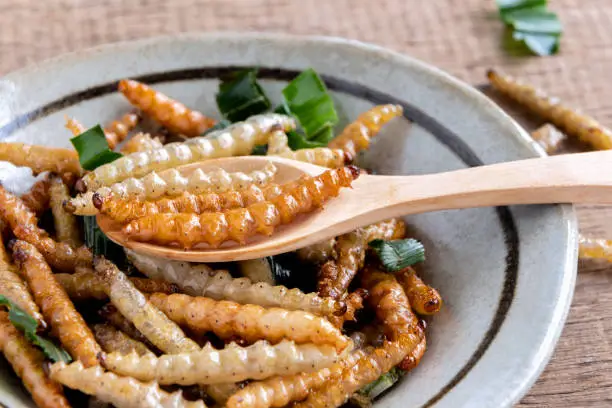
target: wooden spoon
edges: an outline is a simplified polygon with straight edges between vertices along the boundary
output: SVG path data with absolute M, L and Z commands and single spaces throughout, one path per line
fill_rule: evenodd
M 612 151 L 600 151 L 509 162 L 428 175 L 402 176 L 362 175 L 353 184 L 353 189 L 343 189 L 338 197 L 328 202 L 323 209 L 297 218 L 292 224 L 279 227 L 271 237 L 256 236 L 243 247 L 230 242 L 214 249 L 196 247 L 188 250 L 145 243 L 129 240 L 121 231 L 121 227 L 105 216 L 98 216 L 98 224 L 111 240 L 139 252 L 170 259 L 198 262 L 223 262 L 259 258 L 294 250 L 375 222 L 393 217 L 442 210 L 522 204 L 579 203 L 612 203 Z M 249 156 L 218 159 L 192 164 L 178 169 L 185 175 L 197 168 L 205 170 L 221 167 L 229 171 L 250 171 L 262 167 L 270 160 L 278 167 L 277 183 L 283 183 L 305 174 L 316 175 L 328 169 L 306 163 L 269 156 Z

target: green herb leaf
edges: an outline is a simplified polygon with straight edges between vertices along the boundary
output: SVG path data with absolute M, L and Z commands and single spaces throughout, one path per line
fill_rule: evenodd
M 15 327 L 24 332 L 36 332 L 37 327 L 39 323 L 33 317 L 26 313 L 26 312 L 3 295 L 0 295 L 0 305 L 6 306 L 8 309 L 9 320 L 12 322 Z
M 302 149 L 322 147 L 326 146 L 326 143 L 322 143 L 317 141 L 310 141 L 306 139 L 304 135 L 299 133 L 295 131 L 288 131 L 287 134 L 288 142 L 288 146 L 293 150 L 298 150 Z
M 545 0 L 496 0 L 499 11 L 502 15 L 505 13 L 517 10 L 524 9 L 545 8 L 547 1 Z
M 515 31 L 513 34 L 513 39 L 517 41 L 521 41 L 530 51 L 539 56 L 543 56 L 552 55 L 558 52 L 559 44 L 559 37 L 554 35 L 541 34 L 525 33 Z
M 207 135 L 212 132 L 219 130 L 224 129 L 231 125 L 231 122 L 225 119 L 221 119 L 223 120 L 218 121 L 215 125 L 206 130 L 202 135 L 203 136 Z
M 257 70 L 244 70 L 236 73 L 228 80 L 222 82 L 219 87 L 219 91 L 216 96 L 217 105 L 223 116 L 232 122 L 241 121 L 253 115 L 267 111 L 270 107 L 270 102 L 256 79 Z
M 25 332 L 25 335 L 31 343 L 41 348 L 44 353 L 51 361 L 56 362 L 63 362 L 68 363 L 72 361 L 72 359 L 68 352 L 51 341 L 31 332 Z
M 516 31 L 524 33 L 545 34 L 559 36 L 562 31 L 562 26 L 556 14 L 544 9 L 520 9 L 515 11 L 504 13 L 504 20 Z
M 414 239 L 407 239 L 387 241 L 378 239 L 369 242 L 369 247 L 373 249 L 377 254 L 381 262 L 386 269 L 391 272 L 396 272 L 414 264 L 425 261 L 425 251 L 423 245 L 418 241 Z
M 357 392 L 367 397 L 372 400 L 374 399 L 393 386 L 403 375 L 405 372 L 397 367 L 394 367 L 388 372 L 382 375 L 376 380 L 365 386 Z
M 251 153 L 251 155 L 256 155 L 265 156 L 267 153 L 268 149 L 268 145 L 256 145 L 253 149 Z
M 111 151 L 106 140 L 103 130 L 100 125 L 96 125 L 70 140 L 78 153 L 81 166 L 87 170 L 92 170 L 101 165 L 111 162 L 123 156 L 119 153 Z

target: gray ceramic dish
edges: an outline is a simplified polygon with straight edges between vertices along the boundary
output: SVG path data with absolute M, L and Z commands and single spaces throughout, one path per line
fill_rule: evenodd
M 268 94 L 277 98 L 284 83 L 305 67 L 314 67 L 326 80 L 346 121 L 376 103 L 401 103 L 406 109 L 405 118 L 386 129 L 362 161 L 380 173 L 401 174 L 435 172 L 535 156 L 540 152 L 525 132 L 493 103 L 473 89 L 441 71 L 410 58 L 376 47 L 340 39 L 304 38 L 262 34 L 233 34 L 201 35 L 197 34 L 105 46 L 63 57 L 10 74 L 0 82 L 0 139 L 69 147 L 69 134 L 63 128 L 64 115 L 73 115 L 87 125 L 109 122 L 130 107 L 115 90 L 116 80 L 127 77 L 143 80 L 204 113 L 217 114 L 214 98 L 218 75 L 240 67 L 259 66 Z M 524 207 L 451 211 L 409 217 L 414 234 L 425 242 L 428 258 L 422 276 L 439 289 L 446 302 L 442 312 L 429 321 L 428 349 L 421 365 L 378 402 L 379 407 L 508 407 L 524 395 L 547 363 L 563 326 L 570 303 L 576 272 L 576 220 L 569 206 L 528 206 Z M 0 384 L 0 402 L 13 408 L 33 405 L 11 373 L 5 369 Z

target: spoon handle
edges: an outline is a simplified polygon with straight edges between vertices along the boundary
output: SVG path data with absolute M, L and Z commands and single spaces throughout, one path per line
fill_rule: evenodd
M 456 171 L 420 176 L 367 176 L 356 182 L 355 187 L 360 193 L 354 203 L 354 207 L 361 206 L 354 212 L 367 219 L 381 218 L 384 212 L 388 217 L 433 211 L 466 208 L 522 204 L 571 203 L 612 203 L 612 150 L 558 156 L 524 160 L 464 169 Z

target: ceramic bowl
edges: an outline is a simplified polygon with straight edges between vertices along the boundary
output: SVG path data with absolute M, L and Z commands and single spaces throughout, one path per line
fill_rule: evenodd
M 292 37 L 272 34 L 194 34 L 109 45 L 68 55 L 7 75 L 0 83 L 0 139 L 69 147 L 69 134 L 63 127 L 65 114 L 76 117 L 87 126 L 108 123 L 130 108 L 116 89 L 116 81 L 127 76 L 149 83 L 162 91 L 207 114 L 219 116 L 214 99 L 219 76 L 238 68 L 258 67 L 266 91 L 276 103 L 283 85 L 306 67 L 313 67 L 323 76 L 337 103 L 343 125 L 374 104 L 397 103 L 405 107 L 405 117 L 383 131 L 367 154 L 359 159 L 365 166 L 384 174 L 415 174 L 430 173 L 536 156 L 540 151 L 520 127 L 484 95 L 438 69 L 408 57 L 373 46 L 341 39 Z M 428 322 L 428 349 L 420 366 L 408 374 L 399 385 L 377 402 L 377 406 L 392 408 L 419 407 L 509 407 L 528 391 L 548 361 L 562 328 L 569 307 L 576 274 L 576 221 L 571 207 L 558 205 L 489 208 L 449 211 L 412 216 L 407 219 L 413 234 L 424 242 L 428 256 L 422 272 L 424 279 L 438 289 L 446 302 L 442 311 Z M 34 406 L 4 362 L 0 386 L 0 403 L 12 408 Z

